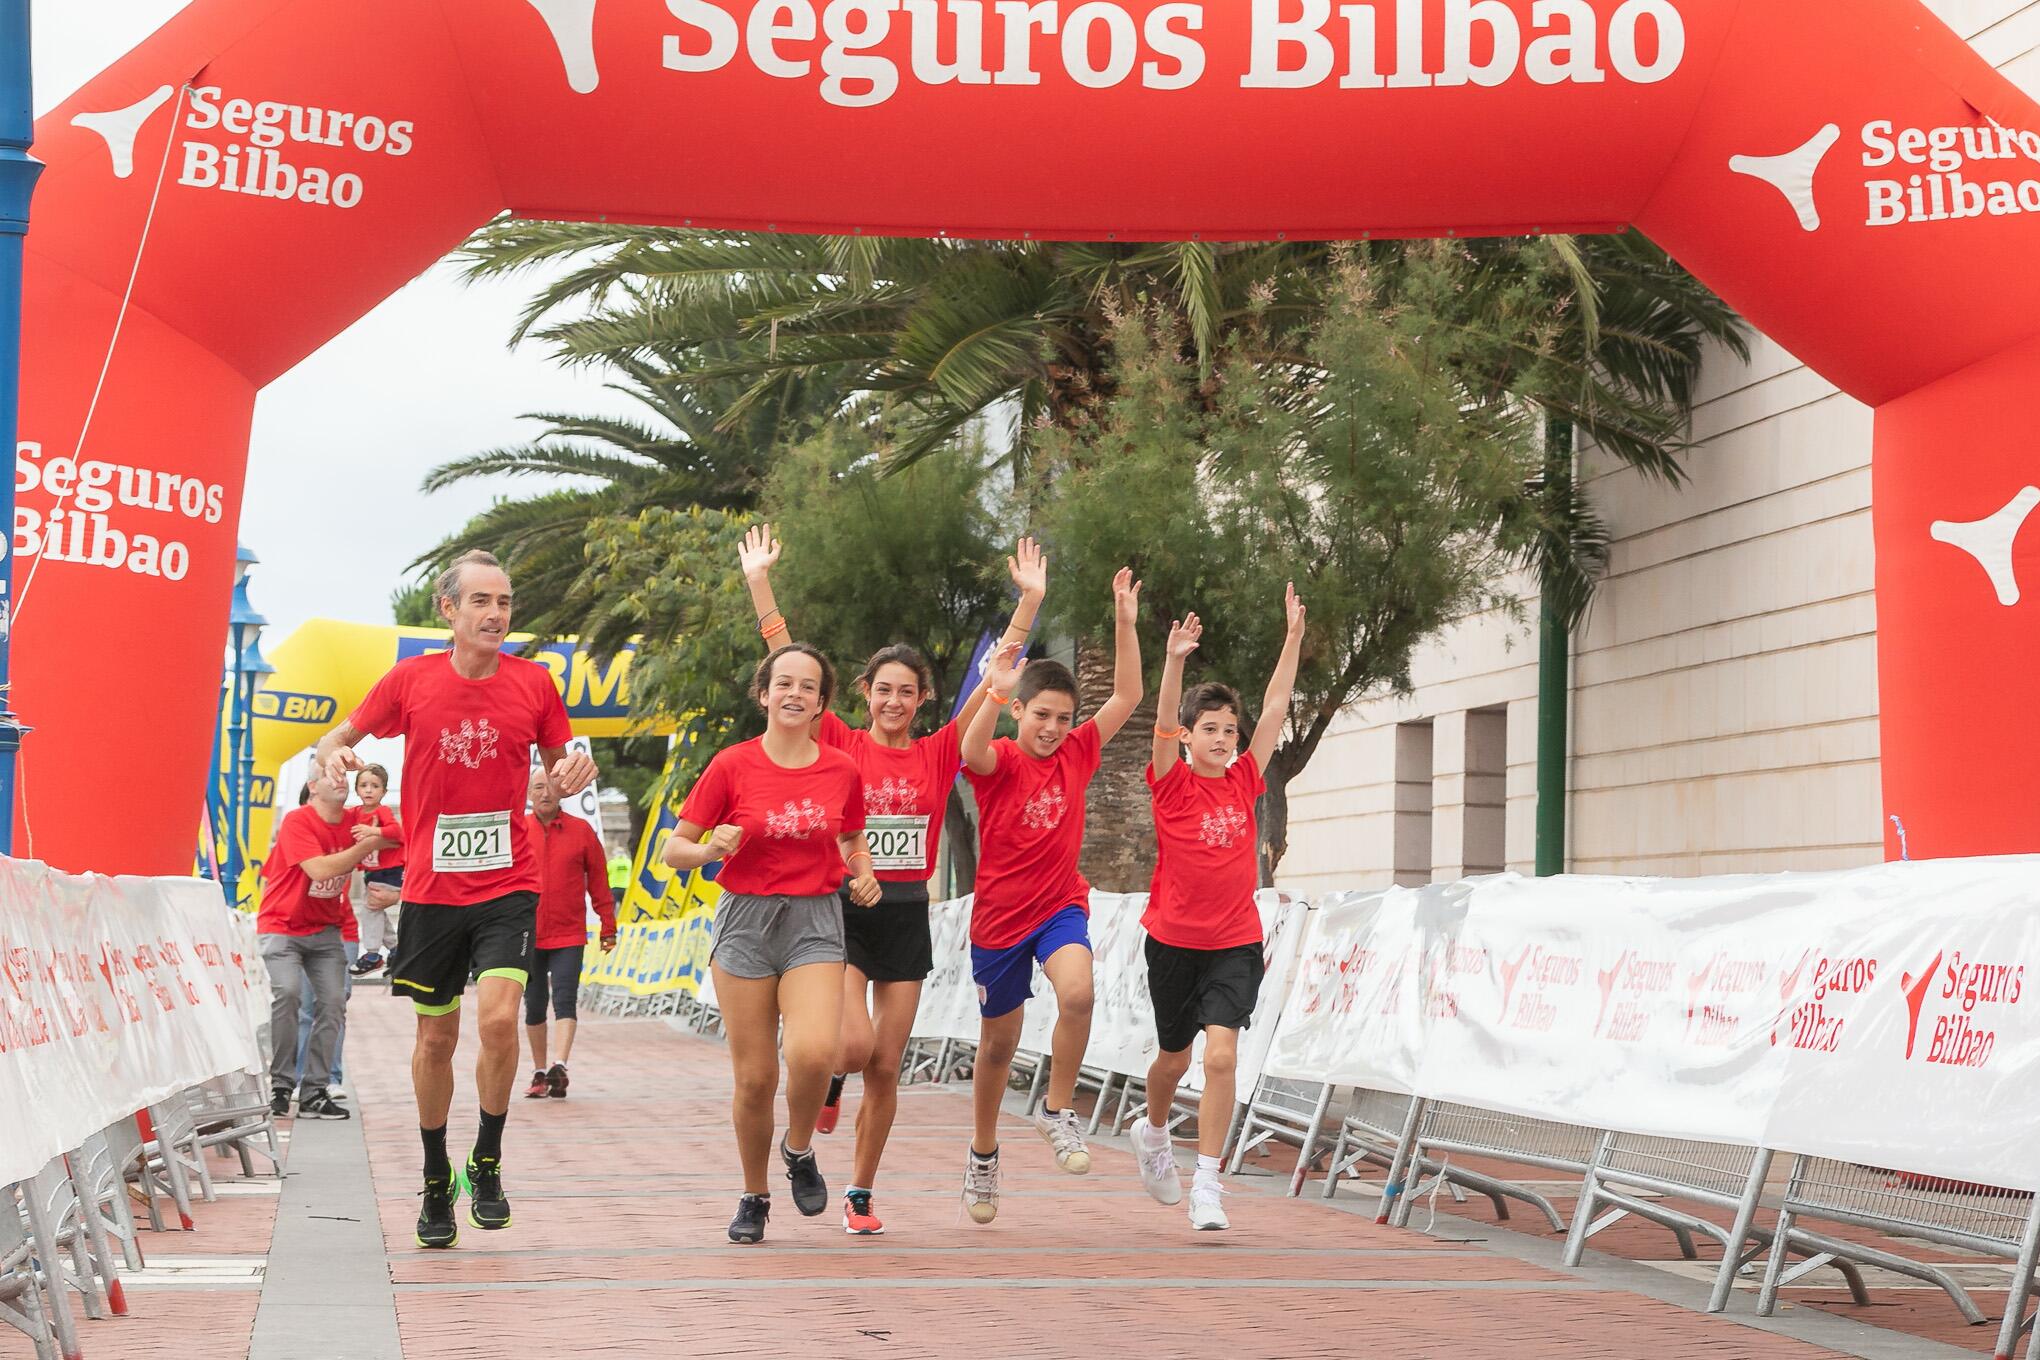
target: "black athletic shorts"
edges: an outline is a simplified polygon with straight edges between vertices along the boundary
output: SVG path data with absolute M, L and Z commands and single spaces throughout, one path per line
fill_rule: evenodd
M 468 907 L 406 902 L 400 908 L 398 941 L 388 973 L 392 994 L 412 1001 L 425 1010 L 445 1010 L 457 1005 L 470 977 L 496 973 L 514 976 L 521 985 L 527 980 L 538 894 L 523 890 Z
M 845 962 L 875 982 L 923 981 L 933 970 L 928 888 L 925 882 L 893 882 L 881 880 L 881 902 L 870 908 L 859 907 L 853 903 L 846 889 L 840 896 L 844 922 Z
M 1188 1049 L 1205 1026 L 1248 1029 L 1265 969 L 1261 943 L 1216 950 L 1186 949 L 1168 945 L 1149 937 L 1145 943 L 1149 987 L 1161 1050 L 1172 1053 Z
M 554 1018 L 561 1020 L 576 1020 L 579 981 L 584 967 L 585 943 L 570 946 L 534 949 L 525 992 L 525 1022 L 528 1027 L 545 1024 L 548 995 L 552 1000 Z

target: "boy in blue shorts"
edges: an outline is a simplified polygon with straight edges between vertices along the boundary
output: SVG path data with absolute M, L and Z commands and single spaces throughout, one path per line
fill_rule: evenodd
M 973 1078 L 975 1128 L 963 1192 L 964 1207 L 975 1223 L 990 1223 L 996 1215 L 999 1195 L 997 1124 L 1032 985 L 1033 968 L 1040 963 L 1059 1005 L 1046 1106 L 1034 1119 L 1036 1131 L 1053 1147 L 1059 1168 L 1072 1174 L 1087 1174 L 1091 1160 L 1073 1109 L 1076 1076 L 1089 1039 L 1093 996 L 1087 884 L 1079 869 L 1088 784 L 1098 769 L 1102 748 L 1115 737 L 1143 698 L 1143 684 L 1136 628 L 1140 586 L 1124 568 L 1113 580 L 1116 647 L 1113 694 L 1090 721 L 1076 723 L 1076 681 L 1067 667 L 1047 659 L 1020 665 L 1021 643 L 1000 648 L 986 677 L 989 696 L 962 737 L 961 753 L 979 805 L 980 851 L 971 924 L 972 958 L 982 1020 Z M 993 740 L 999 712 L 1008 706 L 1018 726 L 1018 738 Z

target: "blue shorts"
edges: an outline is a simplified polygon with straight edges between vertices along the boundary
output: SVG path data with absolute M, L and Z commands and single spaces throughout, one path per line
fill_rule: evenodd
M 1057 912 L 1023 940 L 1002 950 L 971 945 L 973 979 L 977 984 L 981 1017 L 990 1019 L 1007 1015 L 1022 1006 L 1033 993 L 1033 966 L 1037 961 L 1044 965 L 1059 950 L 1074 943 L 1090 950 L 1087 912 L 1083 906 L 1072 905 Z

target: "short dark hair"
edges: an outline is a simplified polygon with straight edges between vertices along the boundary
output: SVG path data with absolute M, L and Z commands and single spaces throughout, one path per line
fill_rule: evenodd
M 810 643 L 790 642 L 772 651 L 755 669 L 751 684 L 752 698 L 762 701 L 767 695 L 775 666 L 785 656 L 796 653 L 812 657 L 819 665 L 821 672 L 821 702 L 825 708 L 833 701 L 836 685 L 836 674 L 832 665 L 823 653 Z
M 362 766 L 356 775 L 367 774 L 372 775 L 379 779 L 386 792 L 389 787 L 389 777 L 386 768 L 376 763 L 370 763 Z
M 936 687 L 932 669 L 922 655 L 914 648 L 905 644 L 894 644 L 880 649 L 872 655 L 858 680 L 860 686 L 867 688 L 874 682 L 880 669 L 887 665 L 902 665 L 914 671 L 920 688 L 931 697 L 935 694 Z
M 1215 682 L 1205 682 L 1194 687 L 1184 695 L 1179 712 L 1180 725 L 1186 729 L 1193 728 L 1198 720 L 1204 713 L 1229 709 L 1234 713 L 1236 720 L 1244 723 L 1246 715 L 1238 692 L 1230 686 Z
M 1074 706 L 1078 703 L 1078 691 L 1075 677 L 1068 667 L 1054 660 L 1039 658 L 1027 663 L 1016 686 L 1013 698 L 1025 705 L 1046 691 L 1067 694 Z

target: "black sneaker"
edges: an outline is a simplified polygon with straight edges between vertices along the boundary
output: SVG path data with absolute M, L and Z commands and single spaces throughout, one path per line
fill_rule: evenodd
M 351 1112 L 334 1100 L 328 1091 L 320 1091 L 310 1096 L 300 1099 L 297 1112 L 299 1118 L 345 1120 L 351 1118 Z
M 812 1148 L 798 1154 L 792 1153 L 782 1141 L 781 1151 L 796 1208 L 804 1216 L 815 1216 L 825 1212 L 829 1205 L 830 1197 Z
M 280 1118 L 289 1116 L 291 1109 L 291 1094 L 287 1091 L 274 1089 L 269 1106 L 269 1110 L 272 1117 Z
M 741 1244 L 756 1244 L 763 1240 L 770 1209 L 769 1195 L 745 1193 L 740 1200 L 737 1213 L 729 1225 L 728 1235 L 731 1242 Z
M 555 1063 L 545 1072 L 549 1098 L 562 1099 L 567 1096 L 569 1081 L 568 1071 L 564 1064 Z
M 420 1247 L 432 1249 L 452 1248 L 458 1242 L 458 1227 L 453 1212 L 460 1188 L 451 1174 L 440 1178 L 427 1177 L 422 1195 L 423 1202 L 416 1226 L 416 1241 Z
M 471 1156 L 464 1169 L 463 1186 L 470 1198 L 469 1218 L 472 1225 L 482 1230 L 499 1230 L 511 1226 L 511 1208 L 502 1188 L 500 1160 L 492 1158 L 478 1158 Z

